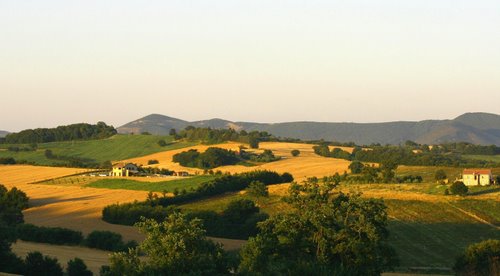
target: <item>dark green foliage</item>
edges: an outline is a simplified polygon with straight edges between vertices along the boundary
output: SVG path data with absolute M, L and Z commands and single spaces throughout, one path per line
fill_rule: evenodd
M 314 178 L 300 185 L 292 184 L 286 201 L 294 209 L 289 213 L 276 215 L 259 224 L 260 232 L 256 237 L 250 239 L 241 252 L 241 261 L 238 272 L 251 275 L 307 275 L 379 275 L 383 271 L 390 269 L 397 264 L 397 259 L 394 251 L 388 244 L 387 218 L 386 207 L 382 201 L 362 198 L 358 195 L 351 195 L 340 193 L 332 193 L 335 186 L 333 182 L 318 183 Z
M 460 181 L 456 181 L 451 185 L 449 189 L 450 193 L 456 195 L 465 196 L 468 192 L 468 188 L 464 183 Z
M 321 144 L 313 147 L 315 153 L 321 156 L 327 157 L 338 158 L 342 159 L 351 160 L 352 158 L 350 153 L 343 150 L 339 148 L 335 148 L 330 151 L 328 144 Z
M 440 181 L 445 180 L 447 177 L 446 172 L 444 170 L 440 169 L 435 172 L 435 180 Z
M 24 275 L 27 276 L 62 276 L 63 272 L 62 268 L 57 259 L 46 256 L 43 256 L 40 252 L 36 251 L 34 252 L 30 252 L 27 256 L 24 263 L 25 268 Z
M 300 151 L 296 149 L 295 149 L 291 151 L 291 155 L 295 157 L 299 156 L 300 155 Z
M 146 132 L 141 132 L 141 135 L 153 135 L 149 132 L 145 131 Z
M 24 130 L 18 133 L 14 133 L 8 134 L 5 138 L 5 143 L 12 144 L 19 144 L 42 143 L 60 141 L 85 140 L 109 138 L 117 133 L 113 126 L 109 126 L 102 122 L 100 122 L 95 125 L 87 124 L 83 123 L 79 124 L 74 124 L 66 126 L 60 126 L 56 128 L 44 128 Z
M 258 181 L 267 185 L 285 183 L 293 181 L 293 176 L 288 173 L 279 174 L 275 172 L 267 171 L 253 171 L 253 172 L 231 175 L 224 175 L 215 179 L 203 183 L 195 189 L 188 191 L 181 191 L 174 197 L 157 197 L 151 196 L 147 201 L 121 204 L 113 204 L 105 207 L 102 212 L 104 221 L 117 224 L 131 225 L 139 221 L 140 217 L 151 218 L 160 221 L 176 209 L 171 205 L 181 204 L 229 192 L 234 192 L 243 190 L 249 186 L 253 181 Z
M 160 147 L 164 147 L 168 145 L 167 144 L 165 140 L 162 139 L 157 142 L 157 143 Z
M 22 260 L 14 255 L 11 251 L 11 243 L 16 240 L 16 236 L 15 229 L 16 225 L 23 222 L 23 217 L 22 210 L 28 207 L 28 198 L 25 193 L 15 188 L 8 190 L 2 185 L 0 185 L 0 267 L 2 272 L 16 273 L 21 274 L 23 269 L 23 264 Z
M 115 204 L 109 205 L 104 208 L 102 212 L 103 217 L 101 218 L 105 221 L 110 223 L 128 225 L 133 225 L 140 220 L 141 217 L 150 218 L 155 220 L 160 221 L 167 217 L 171 213 L 176 209 L 171 206 L 166 207 L 160 206 L 153 206 L 144 202 L 132 202 L 134 203 Z
M 260 210 L 252 200 L 240 199 L 229 203 L 227 207 L 223 210 L 221 214 L 211 211 L 203 211 L 191 212 L 187 214 L 187 218 L 198 218 L 202 220 L 204 228 L 207 232 L 207 235 L 216 237 L 236 239 L 247 239 L 251 236 L 255 236 L 258 232 L 257 223 L 267 219 L 268 215 L 260 212 Z
M 273 162 L 281 159 L 280 157 L 276 157 L 271 150 L 266 149 L 263 153 L 259 154 L 252 153 L 246 152 L 242 150 L 240 152 L 240 156 L 242 159 L 249 160 L 255 162 Z
M 16 164 L 16 160 L 14 158 L 10 157 L 0 157 L 0 164 L 5 165 L 9 165 Z
M 157 164 L 160 162 L 158 160 L 154 159 L 150 160 L 149 159 L 147 164 L 150 165 Z
M 85 241 L 85 245 L 91 248 L 95 248 L 103 250 L 113 251 L 115 252 L 126 251 L 130 248 L 134 248 L 137 244 L 135 241 L 131 241 L 124 243 L 121 235 L 120 234 L 108 231 L 97 231 L 97 230 L 90 233 L 87 237 Z
M 137 224 L 141 232 L 145 234 L 146 238 L 139 246 L 137 250 L 131 250 L 128 252 L 116 253 L 111 256 L 109 269 L 103 269 L 106 275 L 221 275 L 230 274 L 227 257 L 221 246 L 206 238 L 205 233 L 201 226 L 201 221 L 197 219 L 189 220 L 183 215 L 179 213 L 174 213 L 168 217 L 164 222 L 159 223 L 153 220 L 146 220 Z M 147 258 L 139 258 L 140 253 L 144 254 Z
M 258 149 L 259 147 L 259 138 L 258 138 L 254 136 L 250 136 L 248 140 L 248 141 L 250 148 L 254 149 Z
M 268 197 L 269 195 L 268 189 L 266 185 L 263 183 L 259 181 L 252 181 L 246 190 L 249 195 L 259 197 Z
M 358 161 L 353 161 L 349 166 L 349 168 L 353 174 L 357 174 L 361 173 L 364 167 L 364 164 Z
M 74 258 L 76 259 L 70 260 L 68 261 L 66 270 L 68 276 L 91 276 L 94 274 L 89 270 L 88 270 L 86 265 L 83 260 L 79 258 Z
M 461 256 L 457 258 L 453 269 L 457 275 L 461 275 L 466 276 L 466 275 L 479 276 L 500 275 L 500 240 L 484 240 L 486 241 L 470 245 Z
M 258 148 L 259 141 L 269 141 L 276 138 L 264 131 L 263 132 L 253 131 L 249 133 L 243 131 L 239 133 L 232 129 L 221 129 L 201 128 L 197 128 L 189 126 L 183 130 L 179 133 L 178 138 L 184 138 L 189 141 L 201 141 L 206 144 L 213 144 L 222 143 L 228 141 L 232 141 L 244 143 L 249 143 L 251 148 Z
M 179 153 L 173 156 L 173 162 L 176 162 L 183 166 L 188 167 L 194 167 L 202 169 L 210 169 L 225 165 L 234 165 L 240 161 L 235 152 L 229 150 L 213 147 L 209 147 L 204 153 L 200 153 L 196 150 L 191 149 L 191 150 Z
M 77 245 L 81 244 L 83 240 L 83 236 L 81 232 L 59 227 L 44 227 L 36 226 L 32 224 L 21 224 L 17 226 L 17 234 L 19 239 L 26 241 L 45 243 L 60 245 Z

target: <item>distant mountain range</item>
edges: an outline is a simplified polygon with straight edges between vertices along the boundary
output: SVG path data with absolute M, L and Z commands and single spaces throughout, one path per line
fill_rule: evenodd
M 476 144 L 489 145 L 493 144 L 500 145 L 500 115 L 485 113 L 467 113 L 451 120 L 427 120 L 415 122 L 405 121 L 378 123 L 344 123 L 310 122 L 263 123 L 241 122 L 236 122 L 220 119 L 214 119 L 190 122 L 158 114 L 152 114 L 124 125 L 118 128 L 118 133 L 138 133 L 147 132 L 160 135 L 165 135 L 172 129 L 181 130 L 188 126 L 219 128 L 232 128 L 236 130 L 257 131 L 266 131 L 278 137 L 296 138 L 304 140 L 316 140 L 323 139 L 327 141 L 352 142 L 362 145 L 368 145 L 373 143 L 388 144 L 399 144 L 409 140 L 424 144 L 434 144 L 448 142 L 468 142 Z
M 1 130 L 0 131 L 0 138 L 3 137 L 5 137 L 8 133 L 9 135 L 9 132 Z

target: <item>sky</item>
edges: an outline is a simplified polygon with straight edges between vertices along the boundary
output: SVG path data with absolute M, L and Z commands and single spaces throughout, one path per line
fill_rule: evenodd
M 107 1 L 97 0 L 75 1 L 0 0 L 0 130 L 17 131 L 28 128 L 49 127 L 71 123 L 104 121 L 116 127 L 152 113 L 157 113 L 188 120 L 220 118 L 236 121 L 269 122 L 304 121 L 357 122 L 414 121 L 428 119 L 451 119 L 466 112 L 481 112 L 500 113 L 500 1 L 424 0 L 390 0 L 298 1 L 294 0 L 208 1 L 181 0 L 177 1 Z

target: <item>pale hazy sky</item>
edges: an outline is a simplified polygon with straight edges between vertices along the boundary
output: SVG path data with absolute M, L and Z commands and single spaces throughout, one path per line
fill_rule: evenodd
M 151 113 L 158 113 L 189 120 L 207 119 L 217 117 L 231 120 L 269 122 L 306 120 L 370 122 L 453 118 L 465 112 L 478 111 L 500 113 L 500 0 L 408 0 L 280 1 L 276 0 L 178 1 L 78 1 L 0 0 L 0 129 L 16 131 L 26 128 L 47 127 L 70 123 L 103 121 L 117 126 Z

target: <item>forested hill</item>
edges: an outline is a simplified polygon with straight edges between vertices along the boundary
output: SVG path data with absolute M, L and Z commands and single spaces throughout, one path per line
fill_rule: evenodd
M 401 144 L 408 140 L 414 141 L 421 144 L 433 144 L 449 142 L 467 142 L 475 144 L 489 145 L 493 144 L 500 145 L 500 115 L 485 113 L 467 113 L 451 120 L 429 120 L 414 122 L 404 121 L 380 123 L 340 123 L 318 122 L 295 122 L 268 124 L 267 123 L 235 122 L 219 119 L 190 122 L 157 114 L 153 114 L 126 124 L 118 128 L 118 133 L 134 133 L 149 132 L 153 134 L 168 134 L 171 128 L 178 130 L 182 129 L 189 125 L 197 127 L 226 128 L 230 127 L 239 130 L 253 131 L 251 130 L 266 131 L 278 137 L 296 138 L 304 140 L 316 140 L 323 139 L 328 141 L 351 142 L 358 144 L 370 144 L 374 143 L 387 144 Z
M 10 133 L 5 136 L 5 138 L 1 138 L 2 142 L 10 144 L 42 143 L 51 142 L 62 141 L 83 140 L 102 139 L 110 137 L 117 133 L 116 129 L 112 126 L 108 126 L 104 122 L 100 122 L 95 125 L 83 123 L 64 126 L 60 126 L 55 128 L 47 128 L 29 129 L 21 131 L 17 133 Z

